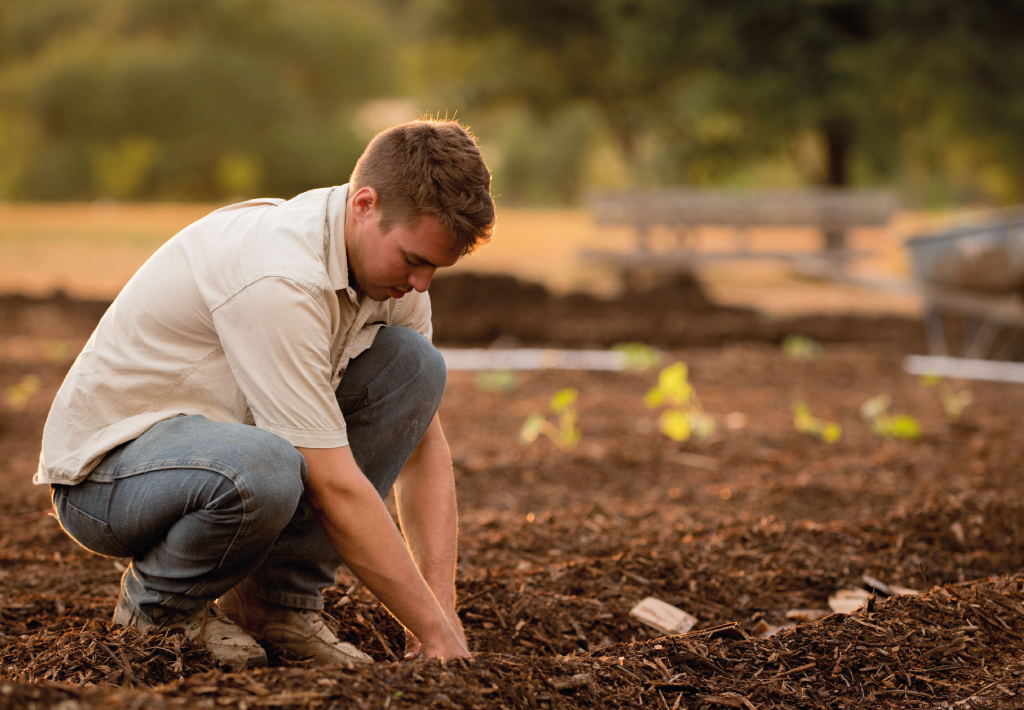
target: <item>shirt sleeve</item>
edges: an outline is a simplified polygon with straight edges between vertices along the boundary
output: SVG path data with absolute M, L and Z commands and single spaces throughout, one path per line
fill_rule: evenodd
M 432 342 L 432 310 L 429 292 L 420 293 L 413 291 L 400 300 L 394 314 L 392 325 L 403 326 L 414 330 L 424 336 L 428 341 Z
M 213 312 L 214 323 L 228 362 L 258 427 L 278 434 L 297 447 L 332 448 L 348 444 L 346 425 L 332 388 L 330 356 L 331 330 L 329 311 L 313 295 L 294 282 L 284 278 L 268 277 L 255 282 L 242 290 Z

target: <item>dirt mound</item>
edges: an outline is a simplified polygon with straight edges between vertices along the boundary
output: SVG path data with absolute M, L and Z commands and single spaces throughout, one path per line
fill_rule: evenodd
M 907 352 L 924 352 L 924 327 L 917 321 L 891 316 L 805 317 L 768 321 L 753 310 L 719 306 L 709 301 L 697 280 L 687 274 L 678 274 L 642 290 L 631 290 L 611 301 L 584 294 L 552 295 L 542 285 L 524 282 L 509 276 L 491 276 L 469 273 L 438 276 L 430 287 L 434 313 L 435 341 L 443 345 L 486 346 L 502 337 L 503 342 L 556 347 L 606 347 L 620 342 L 639 341 L 663 348 L 721 345 L 741 341 L 778 342 L 789 333 L 799 333 L 823 342 L 886 343 Z
M 55 338 L 88 337 L 108 307 L 110 302 L 72 298 L 60 291 L 48 297 L 32 297 L 20 295 L 0 295 L 0 336 L 25 335 Z

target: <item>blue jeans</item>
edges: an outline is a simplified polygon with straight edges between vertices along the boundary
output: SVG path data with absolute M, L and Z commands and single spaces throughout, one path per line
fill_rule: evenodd
M 304 494 L 305 460 L 288 441 L 274 433 L 242 424 L 213 422 L 198 414 L 161 421 L 136 439 L 111 451 L 85 481 L 73 486 L 52 486 L 52 501 L 62 526 L 79 544 L 100 555 L 133 558 L 121 582 L 121 597 L 139 615 L 156 623 L 167 614 L 198 609 L 238 585 L 268 601 L 296 608 L 323 609 L 322 590 L 333 584 L 341 559 L 326 537 Z M 422 335 L 403 327 L 381 327 L 371 348 L 351 361 L 335 395 L 345 418 L 354 459 L 384 499 L 436 413 L 444 391 L 446 374 L 443 358 Z

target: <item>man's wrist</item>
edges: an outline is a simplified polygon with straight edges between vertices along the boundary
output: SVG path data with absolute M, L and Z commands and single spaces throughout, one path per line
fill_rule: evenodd
M 454 592 L 450 595 L 438 595 L 435 591 L 435 596 L 441 609 L 447 618 L 454 615 L 455 613 L 456 602 Z

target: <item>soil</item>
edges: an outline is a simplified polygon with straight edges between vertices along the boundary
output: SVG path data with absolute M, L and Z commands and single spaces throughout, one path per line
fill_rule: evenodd
M 459 611 L 474 657 L 471 662 L 401 661 L 403 630 L 346 570 L 326 595 L 329 620 L 340 636 L 376 658 L 374 666 L 315 668 L 270 649 L 271 667 L 231 674 L 173 633 L 148 634 L 109 625 L 124 561 L 98 557 L 76 546 L 48 514 L 47 492 L 31 485 L 43 422 L 60 382 L 106 305 L 56 298 L 0 297 L 0 393 L 33 375 L 41 387 L 24 405 L 0 403 L 0 708 L 531 708 L 1016 708 L 1024 705 L 1024 445 L 1014 426 L 1024 403 L 1024 387 L 970 382 L 973 400 L 958 421 L 948 421 L 936 391 L 900 371 L 903 354 L 925 351 L 922 324 L 894 318 L 812 318 L 778 322 L 706 302 L 696 284 L 678 280 L 607 303 L 580 296 L 559 297 L 511 280 L 462 276 L 436 285 L 436 341 L 443 345 L 524 344 L 598 346 L 638 339 L 665 348 L 661 362 L 686 361 L 697 395 L 718 426 L 707 440 L 675 443 L 658 431 L 658 413 L 642 403 L 658 372 L 532 372 L 498 379 L 453 371 L 441 414 L 452 451 L 460 505 Z M 517 440 L 522 422 L 565 386 L 578 388 L 579 446 L 565 451 L 544 437 L 527 446 Z M 922 433 L 917 440 L 880 439 L 857 412 L 866 398 L 889 394 L 894 411 L 916 416 Z M 667 636 L 629 616 L 632 607 L 651 595 L 695 615 L 694 631 Z M 790 610 L 828 610 L 828 597 L 847 587 L 881 590 L 859 611 L 796 623 Z M 832 445 L 794 429 L 792 403 L 797 400 L 844 430 Z M 809 336 L 825 345 L 817 360 L 793 359 L 776 344 L 789 332 Z M 886 596 L 882 583 L 920 590 L 923 594 Z
M 489 345 L 500 337 L 504 342 L 577 348 L 607 347 L 620 342 L 640 341 L 662 348 L 719 346 L 733 342 L 778 342 L 789 333 L 798 332 L 824 343 L 843 342 L 885 343 L 910 351 L 924 351 L 924 330 L 917 320 L 891 315 L 811 316 L 771 319 L 751 309 L 719 306 L 708 301 L 698 281 L 688 274 L 650 275 L 642 287 L 629 288 L 618 299 L 608 300 L 579 292 L 557 297 L 541 285 L 508 277 L 463 272 L 437 278 L 430 289 L 434 313 L 435 340 L 439 343 L 462 346 Z

